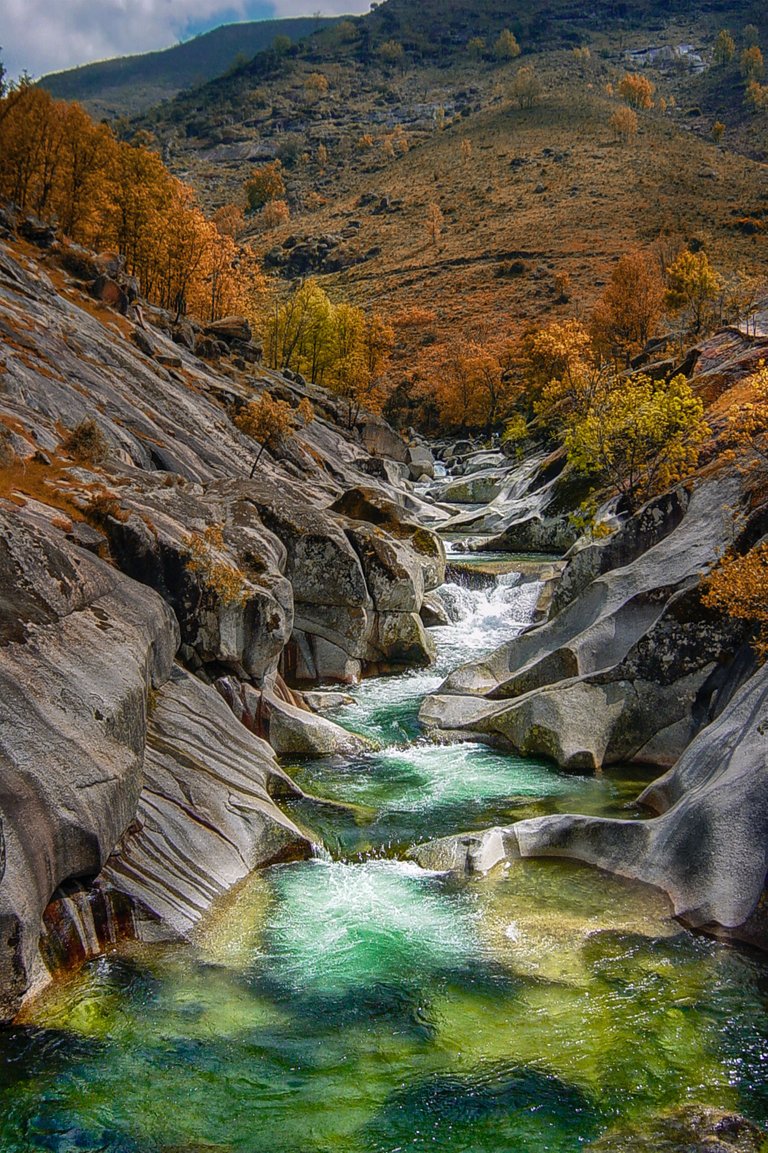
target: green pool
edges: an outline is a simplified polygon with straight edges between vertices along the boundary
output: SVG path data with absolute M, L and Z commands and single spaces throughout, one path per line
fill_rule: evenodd
M 295 806 L 292 812 L 326 847 L 316 860 L 276 867 L 253 876 L 221 904 L 194 941 L 171 947 L 127 946 L 56 983 L 25 1020 L 0 1035 L 0 1149 L 5 1153 L 202 1153 L 399 1153 L 414 1150 L 466 1153 L 574 1153 L 618 1121 L 643 1125 L 662 1109 L 692 1101 L 737 1109 L 757 1120 L 768 1119 L 768 968 L 760 958 L 685 932 L 671 918 L 666 900 L 654 891 L 562 861 L 526 862 L 466 881 L 425 871 L 403 857 L 410 843 L 539 811 L 621 812 L 645 782 L 637 770 L 584 778 L 474 745 L 436 747 L 419 741 L 415 718 L 420 697 L 452 665 L 522 627 L 534 592 L 507 581 L 495 605 L 493 590 L 471 595 L 454 625 L 441 632 L 438 671 L 364 684 L 341 716 L 349 726 L 377 737 L 383 747 L 352 761 L 334 759 L 290 767 L 303 786 L 334 804 Z

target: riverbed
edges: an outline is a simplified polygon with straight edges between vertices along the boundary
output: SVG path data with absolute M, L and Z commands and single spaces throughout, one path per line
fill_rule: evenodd
M 367 754 L 286 765 L 302 788 L 328 803 L 292 802 L 289 811 L 318 845 L 314 859 L 257 872 L 223 901 L 193 942 L 159 946 L 128 944 L 56 983 L 20 1024 L 0 1034 L 0 1148 L 6 1153 L 97 1153 L 400 1153 L 409 1149 L 461 1153 L 574 1153 L 617 1122 L 643 1125 L 661 1110 L 691 1102 L 736 1109 L 759 1121 L 768 1118 L 768 968 L 759 957 L 683 930 L 663 894 L 565 861 L 523 861 L 483 876 L 460 878 L 421 869 L 406 854 L 413 843 L 552 811 L 639 816 L 631 802 L 651 776 L 636 767 L 583 777 L 478 744 L 434 745 L 425 740 L 417 721 L 419 703 L 460 662 L 481 656 L 531 623 L 540 591 L 538 583 L 504 571 L 480 589 L 451 584 L 439 593 L 452 623 L 433 630 L 439 656 L 432 669 L 364 682 L 334 719 L 378 744 Z

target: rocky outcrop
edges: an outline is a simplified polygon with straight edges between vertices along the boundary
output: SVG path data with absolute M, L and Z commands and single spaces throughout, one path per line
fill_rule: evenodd
M 259 865 L 311 856 L 311 843 L 277 807 L 270 794 L 301 793 L 278 767 L 271 747 L 241 726 L 215 691 L 178 668 L 156 696 L 149 723 L 142 786 L 135 817 L 98 879 L 97 885 L 128 895 L 144 914 L 141 937 L 188 933 L 214 901 Z
M 420 719 L 431 729 L 468 731 L 527 754 L 548 756 L 564 767 L 581 770 L 633 760 L 668 767 L 678 758 L 702 722 L 701 708 L 712 710 L 715 670 L 733 661 L 744 634 L 739 626 L 725 622 L 702 606 L 698 590 L 700 578 L 734 540 L 734 516 L 712 516 L 712 509 L 739 505 L 739 481 L 718 479 L 703 485 L 694 492 L 665 496 L 633 517 L 613 538 L 577 553 L 563 574 L 562 610 L 544 624 L 523 634 L 482 661 L 458 668 L 423 706 Z
M 150 689 L 166 681 L 179 639 L 174 616 L 161 598 L 73 544 L 41 512 L 0 510 L 0 587 L 3 591 L 0 618 L 0 812 L 5 844 L 5 869 L 0 889 L 0 1017 L 11 1014 L 34 977 L 42 914 L 55 890 L 67 880 L 95 877 L 134 816 L 142 786 L 147 701 Z

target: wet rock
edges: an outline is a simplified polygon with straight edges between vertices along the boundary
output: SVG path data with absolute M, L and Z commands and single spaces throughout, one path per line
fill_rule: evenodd
M 406 453 L 406 462 L 409 467 L 411 479 L 419 480 L 425 477 L 430 479 L 434 478 L 434 458 L 430 449 L 420 446 L 411 446 Z
M 664 1113 L 641 1124 L 633 1125 L 631 1129 L 623 1128 L 610 1130 L 599 1139 L 584 1148 L 591 1153 L 681 1153 L 683 1149 L 687 1153 L 762 1153 L 766 1139 L 765 1131 L 742 1115 L 703 1105 L 694 1104 Z
M 369 741 L 352 733 L 327 719 L 280 700 L 272 694 L 265 694 L 269 743 L 279 757 L 289 755 L 315 757 L 341 754 L 350 755 L 364 751 L 371 747 Z
M 663 530 L 649 509 L 604 545 L 575 555 L 575 577 L 564 576 L 565 588 L 581 590 L 558 614 L 480 661 L 458 668 L 422 707 L 422 721 L 437 729 L 478 732 L 527 754 L 548 756 L 564 767 L 581 770 L 632 760 L 668 767 L 681 754 L 701 724 L 697 702 L 715 667 L 733 660 L 744 636 L 739 628 L 703 608 L 697 589 L 701 578 L 733 540 L 733 519 L 711 516 L 711 508 L 739 504 L 739 481 L 723 479 L 702 486 L 689 498 L 656 503 L 655 510 L 662 519 L 668 512 L 671 522 Z M 644 552 L 643 541 L 656 542 Z

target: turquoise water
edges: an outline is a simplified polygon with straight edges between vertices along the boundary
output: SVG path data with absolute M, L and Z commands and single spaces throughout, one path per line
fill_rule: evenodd
M 489 595 L 446 593 L 458 601 L 455 626 L 436 631 L 440 647 L 438 670 L 364 684 L 342 716 L 349 726 L 377 737 L 382 748 L 348 762 L 336 759 L 290 767 L 302 784 L 332 804 L 297 806 L 293 814 L 327 844 L 327 856 L 257 873 L 223 901 L 194 941 L 171 947 L 128 945 L 57 982 L 18 1025 L 0 1035 L 0 1147 L 4 1153 L 202 1153 L 404 1153 L 574 1153 L 618 1121 L 643 1125 L 662 1109 L 692 1101 L 739 1109 L 755 1119 L 768 1119 L 768 970 L 761 959 L 682 930 L 657 892 L 562 861 L 521 862 L 485 877 L 459 878 L 427 871 L 401 857 L 413 841 L 545 811 L 621 812 L 647 779 L 636 770 L 583 778 L 475 745 L 434 746 L 418 741 L 415 718 L 420 698 L 454 664 L 518 630 L 530 615 L 536 591 L 507 581 Z

